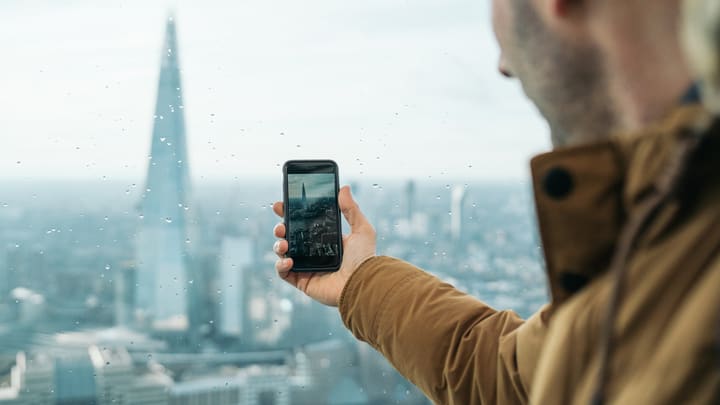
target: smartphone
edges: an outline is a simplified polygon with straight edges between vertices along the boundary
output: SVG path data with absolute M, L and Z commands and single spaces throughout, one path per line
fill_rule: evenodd
M 292 271 L 303 272 L 323 272 L 338 271 L 342 261 L 342 232 L 338 202 L 339 180 L 337 164 L 331 160 L 292 160 L 285 163 L 283 167 L 284 220 L 288 245 L 286 256 L 293 259 Z

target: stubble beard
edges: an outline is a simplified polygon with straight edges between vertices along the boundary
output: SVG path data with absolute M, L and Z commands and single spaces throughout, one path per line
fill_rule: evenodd
M 515 65 L 515 74 L 521 81 L 526 95 L 532 100 L 550 126 L 553 146 L 560 147 L 600 141 L 607 138 L 617 127 L 617 120 L 612 103 L 602 61 L 599 50 L 570 43 L 549 32 L 528 0 L 514 0 L 514 39 L 512 61 Z

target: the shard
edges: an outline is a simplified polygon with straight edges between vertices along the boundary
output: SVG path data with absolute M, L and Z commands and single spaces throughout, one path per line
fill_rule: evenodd
M 188 266 L 187 229 L 190 189 L 181 80 L 174 18 L 170 17 L 167 22 L 159 80 L 146 184 L 140 203 L 141 222 L 137 237 L 136 298 L 135 307 L 137 318 L 141 324 L 156 330 L 185 330 L 188 326 L 187 270 Z

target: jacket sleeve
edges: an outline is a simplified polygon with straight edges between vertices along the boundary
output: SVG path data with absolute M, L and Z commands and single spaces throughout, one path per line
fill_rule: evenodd
M 376 257 L 367 261 L 350 277 L 340 298 L 339 309 L 344 323 L 357 338 L 368 343 L 386 357 L 400 373 L 417 386 L 432 400 L 439 404 L 510 404 L 527 402 L 527 396 L 517 359 L 517 334 L 524 321 L 512 311 L 498 311 L 444 283 L 435 277 L 403 261 L 387 257 Z

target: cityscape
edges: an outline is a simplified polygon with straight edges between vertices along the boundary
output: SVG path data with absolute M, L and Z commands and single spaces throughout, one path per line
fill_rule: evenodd
M 0 404 L 259 404 L 430 404 L 424 395 L 367 344 L 356 341 L 343 326 L 336 309 L 317 304 L 275 276 L 272 228 L 280 219 L 273 214 L 270 204 L 283 199 L 280 169 L 275 182 L 240 177 L 228 182 L 190 184 L 192 153 L 187 147 L 181 74 L 175 22 L 171 17 L 166 25 L 146 178 L 133 182 L 19 182 L 4 184 L 0 205 Z M 405 259 L 498 309 L 511 309 L 527 317 L 548 300 L 529 184 L 450 182 L 431 179 L 400 179 L 393 181 L 344 179 L 340 167 L 341 183 L 351 185 L 352 192 L 378 233 L 378 253 Z M 290 202 L 306 211 L 308 224 L 288 236 L 305 256 L 337 253 L 327 211 L 329 198 L 307 197 L 304 183 L 301 197 Z M 326 235 L 318 247 L 307 242 L 315 233 Z
M 292 177 L 297 177 L 301 180 L 327 176 L 329 186 L 328 193 L 316 193 L 314 197 L 308 197 L 305 182 L 301 182 L 301 191 L 297 195 L 293 192 L 293 188 L 289 187 L 287 228 L 287 238 L 289 245 L 288 256 L 293 257 L 318 257 L 337 256 L 340 251 L 338 246 L 340 239 L 338 233 L 337 202 L 333 195 L 335 174 L 319 174 L 299 175 L 289 174 L 289 182 L 293 181 Z

